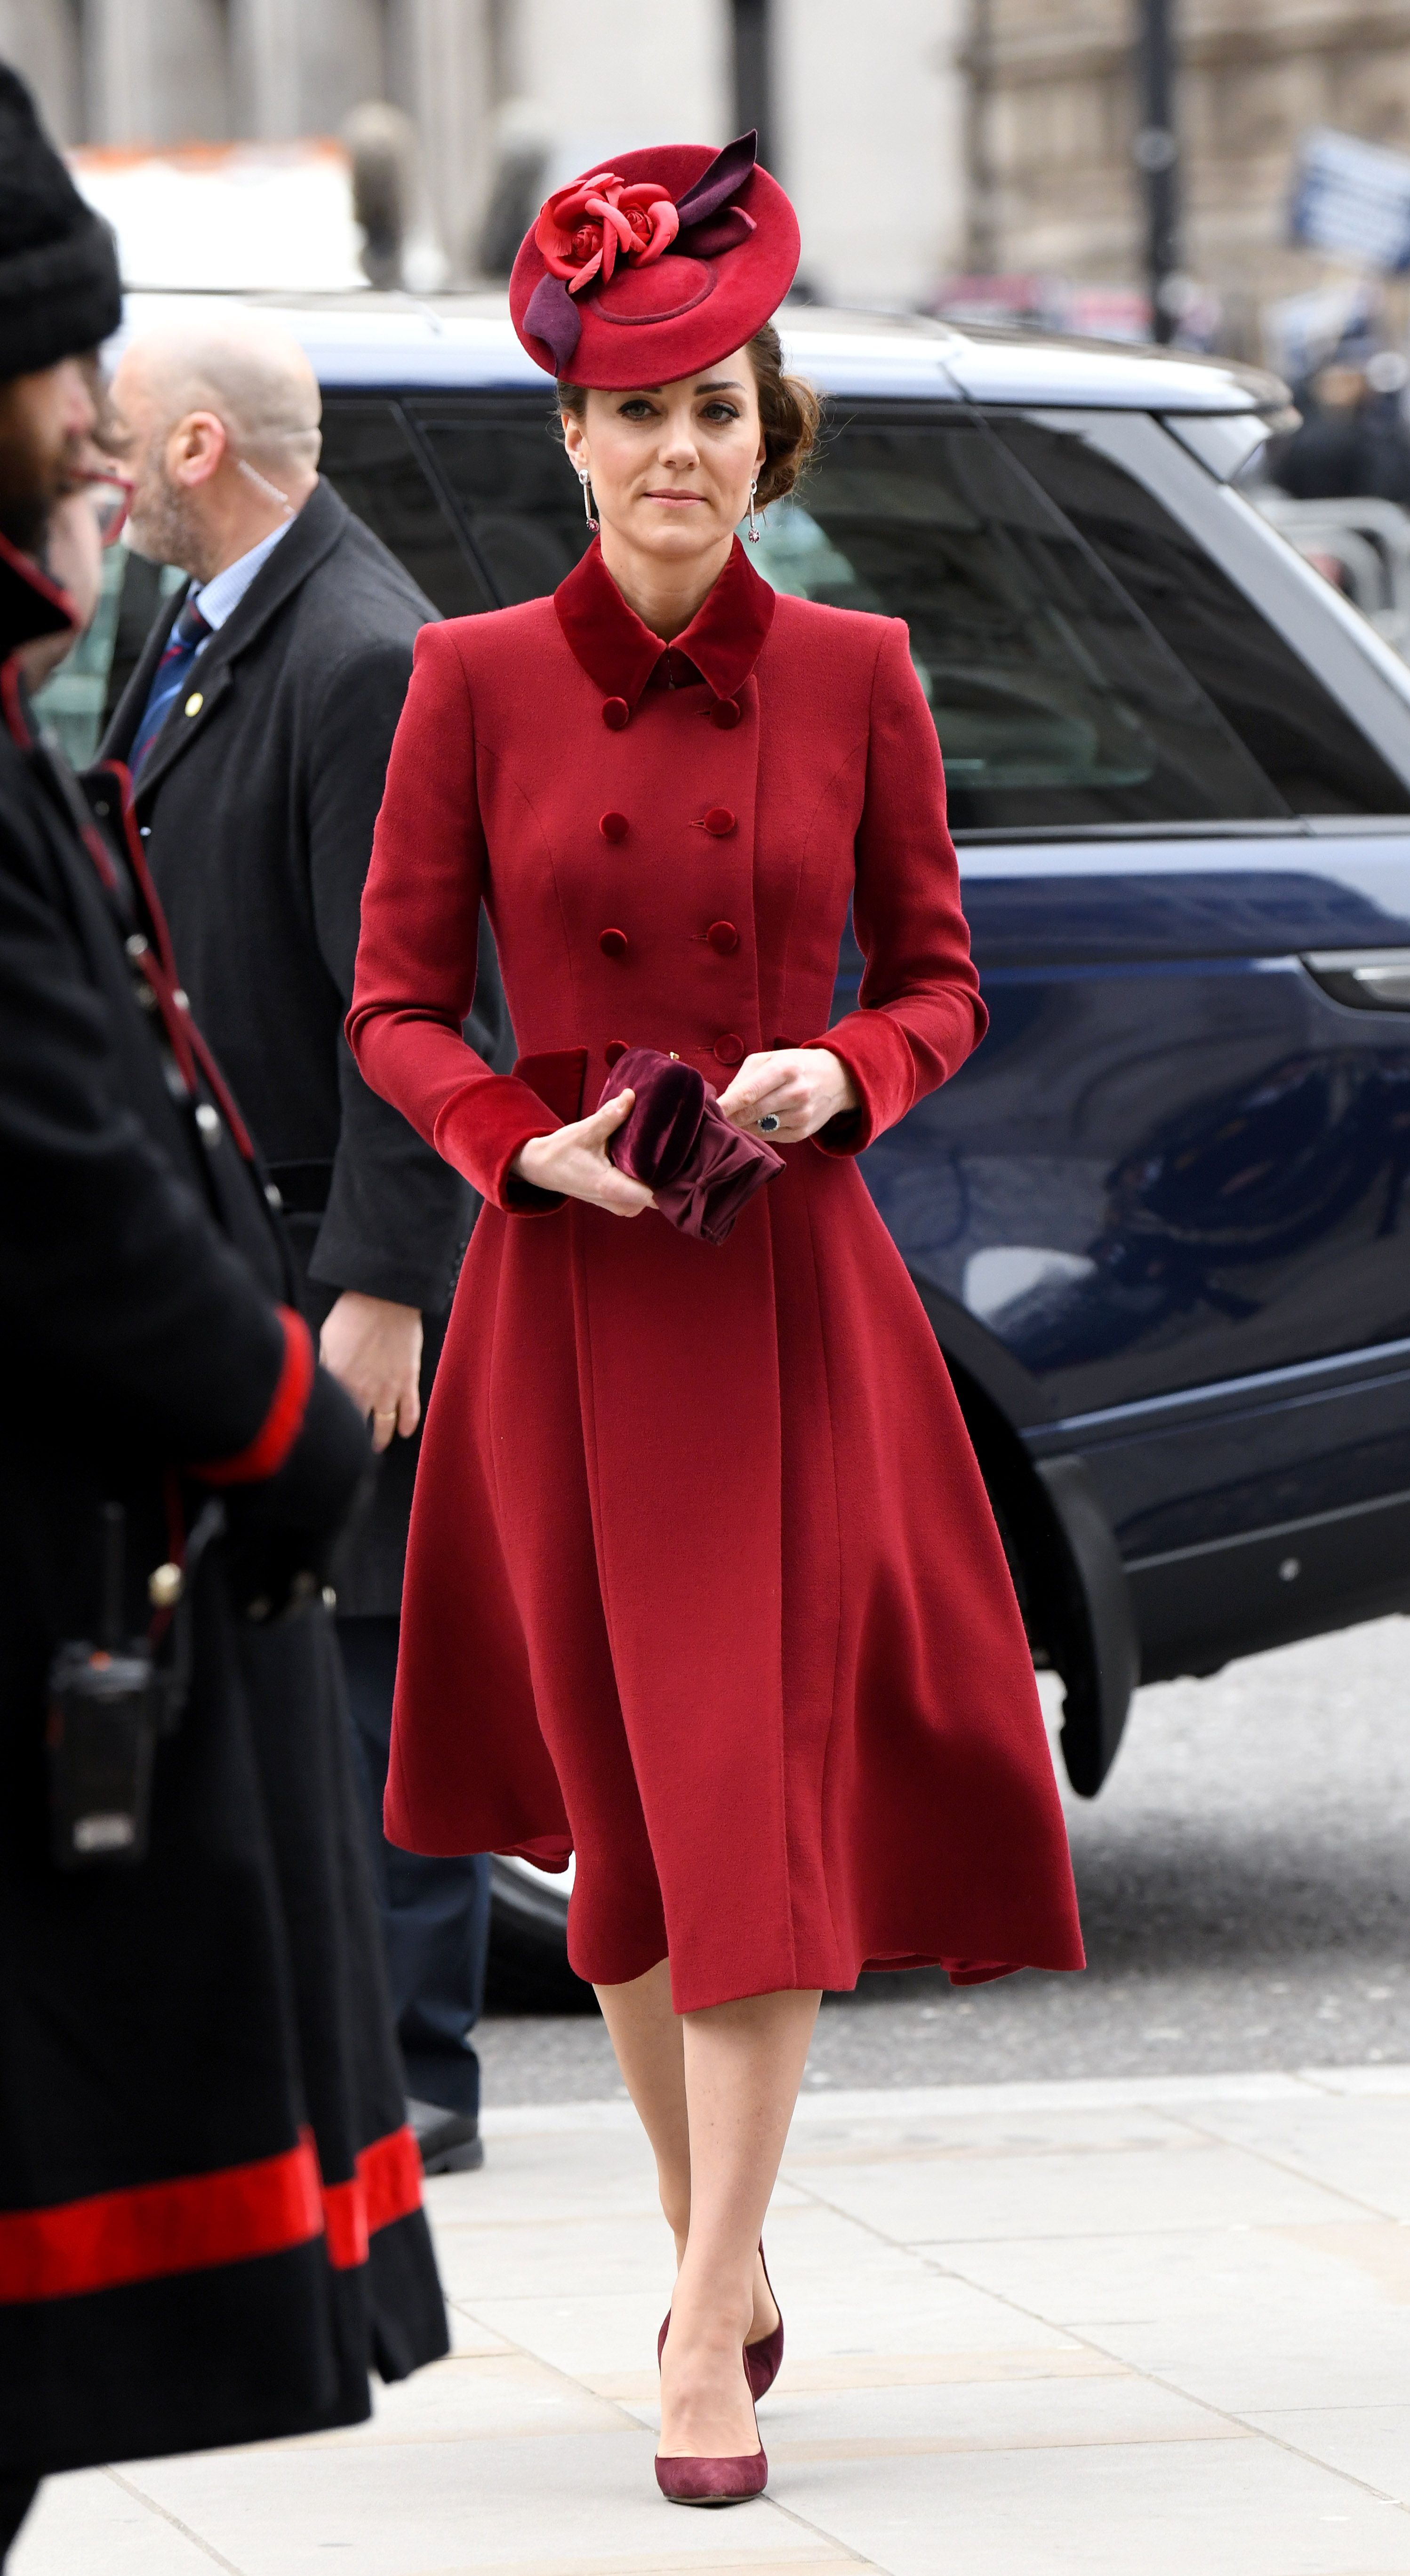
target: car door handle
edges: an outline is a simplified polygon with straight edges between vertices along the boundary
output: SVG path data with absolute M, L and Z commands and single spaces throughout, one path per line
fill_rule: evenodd
M 1318 983 L 1335 1001 L 1361 1009 L 1410 1012 L 1410 948 L 1319 952 L 1302 955 L 1302 964 Z

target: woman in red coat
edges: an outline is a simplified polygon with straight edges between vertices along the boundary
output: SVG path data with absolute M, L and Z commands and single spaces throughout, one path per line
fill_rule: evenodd
M 1066 1841 L 1022 1626 L 983 1486 L 929 1324 L 856 1168 L 856 1153 L 958 1068 L 986 1026 L 958 895 L 937 741 L 900 623 L 779 597 L 752 570 L 735 525 L 791 486 L 816 413 L 767 324 L 797 264 L 794 214 L 745 141 L 718 155 L 690 146 L 634 154 L 549 202 L 519 256 L 510 297 L 523 344 L 558 380 L 567 449 L 602 535 L 552 598 L 423 630 L 376 836 L 349 1033 L 362 1072 L 484 1195 L 428 1420 L 412 1525 L 387 1832 L 422 1853 L 491 1848 L 560 1868 L 577 1852 L 569 1950 L 597 1990 L 625 2078 L 654 2144 L 680 2264 L 662 2363 L 661 2487 L 685 2502 L 757 2493 L 767 2474 L 750 2403 L 777 2370 L 782 2334 L 757 2245 L 823 1988 L 852 1988 L 861 1970 L 942 1963 L 959 1982 L 1082 1963 Z M 721 1240 L 681 1228 L 681 1191 L 660 1198 L 610 1157 L 634 1094 L 600 1100 L 620 1056 L 643 1046 L 721 1086 L 719 1134 L 773 1138 L 782 1162 Z M 500 1077 L 464 1046 L 482 899 L 493 923 L 522 1057 Z M 858 1011 L 826 1025 L 848 902 L 866 964 Z

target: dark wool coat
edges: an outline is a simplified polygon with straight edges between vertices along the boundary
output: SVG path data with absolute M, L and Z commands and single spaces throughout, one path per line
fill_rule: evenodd
M 221 1085 L 191 1056 L 197 1037 L 176 999 L 163 928 L 122 842 L 99 837 L 121 817 L 111 781 L 88 822 L 76 782 L 31 737 L 11 649 L 65 623 L 57 596 L 0 544 L 0 1194 L 0 1330 L 10 1362 L 0 1424 L 0 2478 L 351 2423 L 368 2413 L 367 2367 L 395 2377 L 445 2350 L 445 2327 L 390 2035 L 331 1630 L 321 1605 L 263 1632 L 231 1614 L 222 1544 L 209 1548 L 194 1584 L 194 1686 L 179 1728 L 157 1746 L 151 1847 L 145 1862 L 62 1873 L 49 1856 L 45 1761 L 46 1673 L 59 1642 L 97 1635 L 99 1510 L 114 1501 L 126 1510 L 127 1630 L 142 1636 L 153 1618 L 145 1586 L 208 1498 L 203 1473 L 226 1489 L 276 1471 L 296 1440 L 312 1367 L 307 1328 L 285 1309 L 287 1264 Z
M 519 1849 L 552 1864 L 577 1848 L 569 1943 L 578 1973 L 608 1983 L 637 1977 L 669 1950 L 677 2010 L 784 1987 L 851 1987 L 862 1969 L 940 1961 L 961 1979 L 1082 1964 L 1065 1833 L 1021 1620 L 979 1472 L 926 1317 L 856 1167 L 855 1153 L 961 1064 L 985 1024 L 958 894 L 936 739 L 900 624 L 773 595 L 738 548 L 697 617 L 669 652 L 633 615 L 593 549 L 552 599 L 425 630 L 393 755 L 365 902 L 351 1038 L 363 1070 L 484 1193 L 432 1405 L 412 1524 L 388 1811 L 391 1837 L 420 1850 Z M 677 1052 L 721 1085 L 750 1049 L 824 1043 L 850 1067 L 862 1108 L 785 1156 L 721 1247 L 684 1237 L 652 1211 L 632 1221 L 510 1181 L 524 1140 L 592 1108 L 624 1042 Z M 522 1057 L 516 1078 L 494 1077 L 460 1041 L 482 894 L 494 926 Z M 859 1010 L 827 1027 L 848 902 L 866 964 Z
M 427 1319 L 423 1396 L 429 1392 L 455 1276 L 476 1203 L 465 1184 L 361 1078 L 342 1035 L 356 957 L 361 896 L 391 743 L 408 684 L 415 635 L 436 612 L 381 543 L 321 481 L 236 608 L 199 657 L 143 767 L 135 799 L 151 873 L 169 920 L 182 979 L 283 1198 L 300 1267 L 301 1305 L 315 1331 L 344 1288 L 420 1307 Z M 344 1570 L 339 1607 L 349 1614 L 396 1612 L 419 1439 L 394 1441 L 381 1464 L 376 1502 Z M 100 758 L 126 760 L 182 593 L 159 618 L 104 738 Z M 489 942 L 477 1042 L 494 1054 L 503 1006 Z

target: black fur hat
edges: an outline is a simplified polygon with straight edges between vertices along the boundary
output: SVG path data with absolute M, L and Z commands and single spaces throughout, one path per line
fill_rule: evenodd
M 0 381 L 39 371 L 96 347 L 116 329 L 121 316 L 121 292 L 113 238 L 109 227 L 80 196 L 62 160 L 42 130 L 29 91 L 10 66 L 0 63 Z

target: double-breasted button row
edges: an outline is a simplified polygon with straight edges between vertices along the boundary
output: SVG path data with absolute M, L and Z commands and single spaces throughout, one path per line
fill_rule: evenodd
M 714 701 L 710 709 L 710 720 L 718 730 L 731 730 L 741 722 L 742 710 L 736 700 L 723 698 Z M 624 729 L 630 721 L 631 710 L 627 701 L 619 696 L 611 696 L 604 701 L 602 707 L 602 720 L 609 729 L 616 731 Z
M 737 818 L 732 810 L 722 806 L 711 807 L 697 826 L 714 837 L 726 837 L 735 830 Z M 629 836 L 631 826 L 628 818 L 617 810 L 609 810 L 599 817 L 599 832 L 609 843 L 620 844 Z
M 721 919 L 712 923 L 704 934 L 708 943 L 717 954 L 723 956 L 732 954 L 739 947 L 740 935 L 734 923 Z M 630 952 L 629 936 L 619 927 L 609 924 L 598 933 L 598 946 L 605 957 L 621 959 Z

